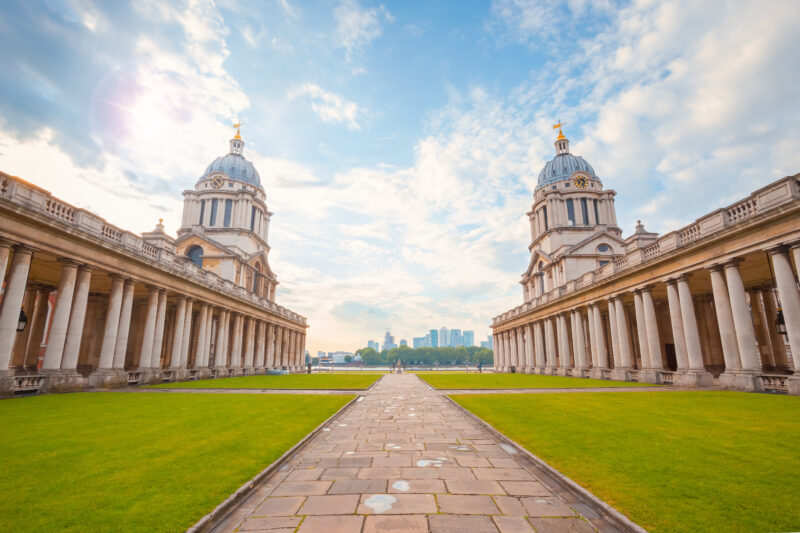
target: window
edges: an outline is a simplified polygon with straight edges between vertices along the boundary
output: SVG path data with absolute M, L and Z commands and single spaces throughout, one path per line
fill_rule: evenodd
M 572 199 L 568 199 L 566 202 L 568 219 L 569 225 L 574 226 L 575 224 L 575 215 L 574 204 Z
M 599 266 L 601 267 L 609 263 L 609 261 L 607 260 L 602 260 L 600 261 L 599 262 Z
M 200 211 L 199 220 L 198 224 L 202 225 L 203 223 L 204 218 L 205 200 L 201 200 L 200 205 Z
M 255 223 L 257 210 L 256 209 L 254 205 L 251 210 L 250 230 L 253 231 L 255 227 Z
M 588 203 L 586 198 L 581 198 L 581 207 L 583 222 L 584 225 L 589 225 L 588 207 Z
M 596 224 L 600 224 L 601 223 L 599 215 L 598 202 L 595 198 L 593 202 L 595 218 L 595 222 Z
M 194 245 L 189 248 L 186 254 L 193 263 L 198 266 L 202 268 L 202 262 L 203 250 L 199 245 Z
M 232 199 L 226 199 L 225 202 L 224 219 L 223 223 L 224 227 L 230 227 L 231 216 L 232 208 Z
M 218 206 L 218 199 L 212 199 L 209 225 L 212 227 L 215 225 L 216 221 L 217 212 Z
M 605 244 L 601 244 L 597 246 L 597 251 L 603 253 L 608 252 L 610 249 L 611 248 L 607 245 Z
M 545 206 L 541 209 L 542 216 L 544 223 L 544 227 L 546 232 L 549 228 L 549 226 L 547 216 L 547 207 Z

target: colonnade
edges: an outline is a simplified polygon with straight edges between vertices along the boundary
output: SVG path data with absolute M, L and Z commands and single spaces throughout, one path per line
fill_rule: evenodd
M 134 382 L 138 383 L 260 373 L 270 369 L 300 370 L 304 366 L 305 326 L 256 308 L 242 313 L 242 305 L 223 294 L 211 301 L 195 299 L 172 288 L 154 286 L 121 274 L 105 272 L 67 258 L 58 259 L 61 273 L 56 287 L 28 278 L 36 252 L 28 246 L 0 240 L 0 286 L 6 283 L 0 306 L 0 376 L 34 373 L 47 378 L 45 390 L 67 390 L 91 386 L 114 386 Z M 20 326 L 23 315 L 28 319 L 24 327 Z M 44 354 L 39 362 L 42 342 Z M 55 293 L 54 306 L 50 296 Z
M 765 279 L 761 285 L 745 287 L 740 270 L 741 257 L 664 279 L 655 279 L 600 298 L 586 299 L 576 293 L 574 307 L 564 303 L 558 311 L 524 320 L 524 316 L 494 325 L 495 371 L 549 374 L 674 384 L 686 386 L 710 386 L 717 377 L 721 386 L 742 390 L 762 390 L 782 381 L 791 393 L 800 394 L 798 359 L 800 355 L 800 296 L 794 264 L 800 266 L 800 242 L 790 246 L 779 246 L 767 250 L 774 275 Z M 710 279 L 711 294 L 692 288 L 689 281 L 695 275 L 704 287 L 707 275 Z M 778 333 L 777 323 L 781 311 L 786 334 Z

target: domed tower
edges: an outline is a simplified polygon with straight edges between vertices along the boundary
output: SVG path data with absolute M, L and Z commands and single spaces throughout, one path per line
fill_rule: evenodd
M 237 124 L 236 134 L 230 141 L 230 150 L 228 154 L 217 158 L 209 165 L 192 190 L 184 191 L 184 206 L 181 226 L 176 243 L 176 252 L 186 256 L 197 265 L 274 302 L 277 279 L 268 264 L 268 232 L 271 213 L 267 208 L 266 195 L 254 165 L 243 156 L 244 144 Z
M 527 214 L 530 221 L 532 242 L 529 247 L 531 258 L 528 268 L 521 280 L 525 301 L 532 299 L 600 267 L 612 260 L 615 255 L 623 253 L 625 244 L 621 238 L 622 232 L 617 226 L 614 202 L 615 190 L 603 190 L 603 184 L 591 165 L 584 158 L 569 153 L 569 141 L 562 132 L 563 123 L 553 125 L 559 132 L 555 142 L 556 156 L 545 164 L 539 174 L 531 210 Z

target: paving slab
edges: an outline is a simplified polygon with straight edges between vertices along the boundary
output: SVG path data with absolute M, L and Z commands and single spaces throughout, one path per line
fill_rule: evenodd
M 286 464 L 214 530 L 218 532 L 295 530 L 300 533 L 511 533 L 539 531 L 585 532 L 606 529 L 608 524 L 587 506 L 523 461 L 521 454 L 452 404 L 442 392 L 433 390 L 413 374 L 389 374 L 382 379 L 287 460 Z

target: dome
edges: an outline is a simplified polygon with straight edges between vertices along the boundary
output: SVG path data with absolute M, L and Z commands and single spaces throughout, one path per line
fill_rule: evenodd
M 557 155 L 553 159 L 546 163 L 544 167 L 539 173 L 537 185 L 537 189 L 549 184 L 559 181 L 567 180 L 574 173 L 579 171 L 589 174 L 592 178 L 599 179 L 591 165 L 584 159 L 580 156 L 575 156 L 569 152 L 569 140 L 562 134 L 560 127 L 564 125 L 560 123 L 554 126 L 554 128 L 559 128 L 559 135 L 555 143 L 556 151 Z
M 591 176 L 597 178 L 594 170 L 590 164 L 582 157 L 567 153 L 558 155 L 545 164 L 539 174 L 537 188 L 554 182 L 568 179 L 574 172 L 579 171 L 586 172 Z
M 244 143 L 241 139 L 234 138 L 230 140 L 231 150 L 227 155 L 216 158 L 206 169 L 201 179 L 207 178 L 210 174 L 218 172 L 224 173 L 231 179 L 247 183 L 263 189 L 260 180 L 259 174 L 252 163 L 244 158 L 242 154 Z

